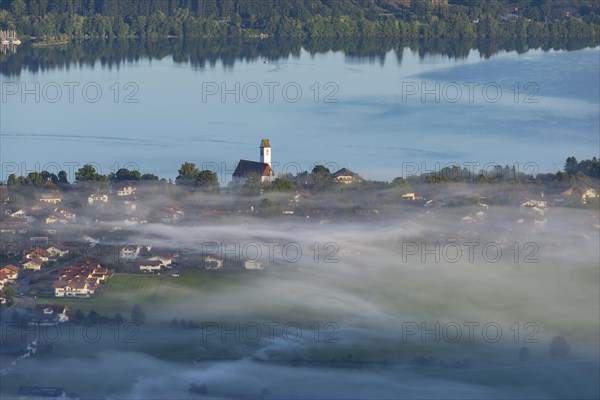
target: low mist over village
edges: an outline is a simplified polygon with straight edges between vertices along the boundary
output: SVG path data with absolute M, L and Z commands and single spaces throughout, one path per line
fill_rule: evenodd
M 361 379 L 375 379 L 381 366 L 410 365 L 422 371 L 462 371 L 486 363 L 481 352 L 497 355 L 496 366 L 586 353 L 597 327 L 582 314 L 599 310 L 592 297 L 576 304 L 565 299 L 578 294 L 569 288 L 572 282 L 591 283 L 598 275 L 590 262 L 599 246 L 598 180 L 600 165 L 596 158 L 579 161 L 569 156 L 562 172 L 530 175 L 509 166 L 475 170 L 455 166 L 383 182 L 373 181 L 345 167 L 333 172 L 319 164 L 295 176 L 277 172 L 269 139 L 261 140 L 255 161 L 241 159 L 228 182 L 220 182 L 217 171 L 198 170 L 193 162 L 184 162 L 174 182 L 140 171 L 124 169 L 102 176 L 89 163 L 76 170 L 74 179 L 65 173 L 32 172 L 25 176 L 10 175 L 1 190 L 2 263 L 1 268 L 3 332 L 2 373 L 15 391 L 31 377 L 31 367 L 51 362 L 53 367 L 40 373 L 74 393 L 90 393 L 85 371 L 72 372 L 78 379 L 63 381 L 52 372 L 88 355 L 109 366 L 123 357 L 143 369 L 174 361 L 182 368 L 208 360 L 229 360 L 236 374 L 256 362 L 260 369 L 279 364 L 292 372 L 311 364 L 371 373 Z M 165 393 L 191 394 L 228 393 L 219 381 L 197 380 L 189 376 L 159 389 Z M 135 389 L 115 376 L 114 395 L 153 393 L 157 382 L 135 383 Z M 511 316 L 486 312 L 492 301 L 482 282 L 495 281 L 493 304 L 519 307 Z M 253 379 L 257 394 L 267 398 L 272 389 L 259 379 Z M 564 309 L 542 307 L 535 299 L 549 297 Z M 431 345 L 444 349 L 439 359 L 424 349 Z M 396 382 L 382 382 L 382 393 L 393 392 Z M 520 286 L 535 276 L 535 291 Z M 383 353 L 373 354 L 367 347 L 376 345 Z M 403 302 L 420 291 L 417 301 Z M 443 291 L 442 299 L 426 295 Z M 108 375 L 120 373 L 111 366 Z
M 598 400 L 600 391 L 600 0 L 0 0 L 0 400 L 496 400 Z

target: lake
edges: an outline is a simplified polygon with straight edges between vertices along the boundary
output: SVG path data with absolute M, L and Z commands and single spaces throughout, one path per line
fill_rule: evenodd
M 272 208 L 256 197 L 218 196 L 201 193 L 189 197 L 138 189 L 138 207 L 133 216 L 150 222 L 129 225 L 123 203 L 112 198 L 107 206 L 78 208 L 77 223 L 61 227 L 53 239 L 82 244 L 81 235 L 102 236 L 99 246 L 81 245 L 87 255 L 99 254 L 120 272 L 97 297 L 67 301 L 72 313 L 95 311 L 108 318 L 118 313 L 128 319 L 134 304 L 142 305 L 148 321 L 143 325 L 83 325 L 54 341 L 53 330 L 41 330 L 40 354 L 20 360 L 2 383 L 2 395 L 13 396 L 21 385 L 62 386 L 85 397 L 195 399 L 205 383 L 213 398 L 538 398 L 598 398 L 598 212 L 567 207 L 505 207 L 494 204 L 500 191 L 513 196 L 511 203 L 526 195 L 515 186 L 486 189 L 487 204 L 467 204 L 481 189 L 458 184 L 427 189 L 450 206 L 426 208 L 398 202 L 402 188 L 363 188 L 301 193 L 295 217 L 259 218 Z M 595 44 L 418 42 L 352 40 L 303 43 L 269 41 L 85 41 L 63 46 L 36 48 L 27 44 L 0 54 L 0 179 L 41 169 L 72 172 L 90 161 L 104 174 L 125 166 L 171 179 L 185 160 L 217 172 L 226 185 L 239 159 L 258 160 L 260 139 L 270 138 L 275 172 L 300 172 L 322 162 L 332 170 L 346 166 L 369 179 L 386 180 L 458 164 L 473 169 L 515 164 L 522 173 L 557 171 L 572 154 L 580 160 L 598 155 L 600 123 L 600 48 Z M 227 261 L 233 245 L 246 260 L 255 245 L 265 256 L 272 246 L 281 251 L 294 243 L 304 256 L 288 264 L 273 262 L 260 272 L 225 267 L 220 272 L 183 268 L 160 276 L 120 274 L 125 265 L 116 255 L 123 242 L 152 245 L 152 252 L 180 252 L 179 267 L 202 265 L 194 258 L 216 243 Z M 184 223 L 171 226 L 158 222 L 165 202 L 174 199 L 186 207 Z M 203 213 L 216 203 L 230 210 L 265 207 L 254 216 L 244 211 L 213 219 Z M 127 218 L 123 230 L 108 232 L 106 217 Z M 73 205 L 80 194 L 64 191 L 64 203 Z M 288 195 L 271 194 L 274 203 L 290 204 Z M 329 249 L 335 248 L 335 262 L 325 262 Z M 40 296 L 37 302 L 60 302 Z M 453 207 L 457 195 L 465 205 Z
M 254 42 L 239 44 L 237 50 L 214 48 L 203 42 L 180 43 L 166 41 L 150 44 L 133 41 L 110 43 L 81 43 L 65 48 L 33 48 L 26 44 L 2 56 L 1 143 L 2 181 L 11 173 L 24 174 L 38 169 L 67 170 L 72 181 L 73 171 L 90 161 L 104 174 L 124 166 L 172 179 L 185 160 L 218 172 L 223 185 L 230 180 L 238 159 L 258 160 L 258 148 L 261 138 L 270 138 L 276 173 L 309 170 L 318 162 L 332 169 L 347 167 L 369 179 L 386 180 L 457 164 L 476 169 L 489 167 L 494 164 L 514 165 L 526 173 L 555 172 L 571 154 L 580 159 L 598 156 L 600 123 L 600 47 L 585 47 L 574 50 L 500 48 L 490 53 L 467 45 L 453 52 L 401 44 L 381 45 L 374 50 L 339 46 L 291 46 Z

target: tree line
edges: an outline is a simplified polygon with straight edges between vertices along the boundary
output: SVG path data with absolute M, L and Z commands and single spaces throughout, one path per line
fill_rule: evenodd
M 80 309 L 77 309 L 70 317 L 70 321 L 79 324 L 88 324 L 92 325 L 97 324 L 120 324 L 129 323 L 133 324 L 138 328 L 146 323 L 146 315 L 139 304 L 135 304 L 131 311 L 130 319 L 128 319 L 119 312 L 118 312 L 112 317 L 105 315 L 103 315 L 92 309 L 87 315 Z M 17 311 L 13 312 L 10 320 L 14 323 L 19 323 L 26 324 L 30 322 L 32 316 L 33 310 L 30 306 L 24 313 Z
M 279 37 L 311 38 L 330 37 L 447 37 L 458 38 L 481 37 L 525 37 L 529 36 L 574 37 L 597 37 L 600 33 L 600 3 L 593 0 L 458 0 L 451 3 L 437 0 L 414 0 L 401 2 L 389 0 L 309 0 L 126 0 L 6 0 L 0 2 L 0 28 L 15 30 L 21 35 L 56 38 L 61 37 L 75 38 L 90 37 L 102 38 L 133 37 L 175 37 L 202 38 L 254 36 L 261 34 Z
M 507 165 L 503 167 L 498 165 L 488 170 L 475 171 L 457 166 L 445 167 L 438 171 L 407 177 L 398 177 L 386 184 L 400 186 L 418 182 L 427 184 L 444 183 L 523 183 L 557 185 L 570 184 L 577 184 L 591 179 L 600 180 L 600 160 L 595 157 L 579 161 L 572 156 L 567 158 L 563 170 L 552 173 L 527 174 Z M 99 174 L 91 164 L 87 164 L 76 170 L 74 183 L 81 185 L 92 184 L 92 185 L 139 181 L 157 182 L 182 186 L 211 193 L 219 193 L 220 185 L 217 173 L 209 170 L 199 170 L 194 162 L 183 162 L 174 183 L 171 179 L 160 178 L 156 175 L 123 168 L 105 175 Z M 302 187 L 309 187 L 318 190 L 333 185 L 332 171 L 322 165 L 315 165 L 311 171 L 300 172 L 295 177 L 291 174 L 284 174 L 275 178 L 271 183 L 263 183 L 258 175 L 254 180 L 251 176 L 241 189 L 242 194 L 254 195 L 266 191 L 292 192 Z M 56 174 L 46 171 L 31 172 L 24 176 L 8 175 L 7 186 L 14 188 L 25 186 L 58 188 L 70 186 L 66 171 L 60 171 Z

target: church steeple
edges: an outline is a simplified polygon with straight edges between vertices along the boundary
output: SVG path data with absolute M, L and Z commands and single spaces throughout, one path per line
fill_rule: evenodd
M 260 146 L 260 163 L 264 163 L 268 164 L 272 169 L 271 162 L 271 145 L 270 147 L 269 139 L 262 139 Z

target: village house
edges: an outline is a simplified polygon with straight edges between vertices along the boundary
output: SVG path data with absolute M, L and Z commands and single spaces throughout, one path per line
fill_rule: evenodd
M 128 244 L 130 245 L 126 245 L 121 248 L 119 254 L 121 259 L 126 261 L 130 261 L 134 260 L 138 258 L 142 249 L 140 245 L 132 244 Z
M 54 244 L 50 246 L 45 250 L 53 257 L 63 257 L 69 254 L 70 249 L 66 246 L 61 244 Z
M 126 225 L 130 225 L 147 224 L 148 221 L 144 219 L 141 219 L 137 217 L 128 217 L 123 220 L 123 224 Z
M 28 251 L 24 253 L 24 258 L 27 259 L 38 259 L 42 261 L 42 262 L 46 262 L 50 259 L 51 255 L 49 252 L 42 248 L 36 248 Z
M 26 217 L 28 214 L 28 210 L 23 208 L 22 208 L 15 211 L 10 212 L 9 210 L 8 214 L 9 216 L 14 218 L 15 217 L 22 218 L 26 218 Z
M 99 238 L 95 238 L 88 235 L 84 235 L 82 239 L 88 243 L 89 243 L 90 247 L 94 247 L 96 245 L 100 242 L 100 240 Z
M 22 267 L 25 269 L 29 269 L 31 270 L 38 271 L 41 269 L 43 262 L 39 259 L 32 259 L 22 263 Z
M 180 217 L 177 213 L 173 213 L 161 210 L 158 214 L 158 217 L 162 223 L 167 224 L 171 224 L 177 221 Z
M 29 208 L 29 213 L 36 217 L 46 212 L 47 208 L 48 207 L 44 204 L 35 204 Z
M 8 265 L 7 265 L 1 269 L 0 268 L 0 273 L 4 273 L 7 277 L 8 280 L 13 281 L 17 279 L 18 278 L 19 268 L 14 265 L 10 264 Z
M 582 196 L 582 202 L 587 205 L 587 201 L 590 200 L 597 198 L 600 196 L 596 191 L 595 189 L 591 188 L 586 188 Z
M 583 204 L 587 204 L 588 200 L 592 200 L 598 197 L 600 197 L 599 196 L 596 190 L 592 188 L 585 188 L 581 190 L 581 201 Z M 565 197 L 569 197 L 573 196 L 574 190 L 576 188 L 571 188 L 561 193 L 561 196 Z
M 346 168 L 342 168 L 331 175 L 331 177 L 334 182 L 347 184 L 363 182 L 363 179 L 356 173 Z
M 404 200 L 419 201 L 423 200 L 423 197 L 421 196 L 416 195 L 414 192 L 409 192 L 411 193 L 406 193 L 401 196 L 402 199 Z
M 46 225 L 59 224 L 61 224 L 66 225 L 70 223 L 70 220 L 63 215 L 59 213 L 53 213 L 47 217 L 45 221 Z
M 547 204 L 547 201 L 545 200 L 528 200 L 523 203 L 519 206 L 526 208 L 531 208 L 535 207 L 540 208 L 545 208 Z
M 56 193 L 44 193 L 40 194 L 36 194 L 36 200 L 39 202 L 47 203 L 52 204 L 56 204 L 62 201 L 62 198 L 60 194 Z
M 92 262 L 84 262 L 65 267 L 59 271 L 58 278 L 53 284 L 55 297 L 67 297 L 88 298 L 101 288 L 101 283 L 106 281 L 109 277 L 109 273 L 107 269 L 102 267 L 100 264 Z
M 162 262 L 159 260 L 153 260 L 147 259 L 149 260 L 145 260 L 138 263 L 139 270 L 145 272 L 160 272 L 164 266 Z
M 26 218 L 11 218 L 0 222 L 0 233 L 24 234 L 31 230 L 31 226 L 27 222 Z
M 108 195 L 103 193 L 93 193 L 88 196 L 87 202 L 88 200 L 88 205 L 92 205 L 100 203 L 104 203 L 104 204 L 108 203 Z
M 117 196 L 122 197 L 128 196 L 132 196 L 136 191 L 136 187 L 130 183 L 121 183 L 117 185 L 116 190 Z
M 238 184 L 243 185 L 250 180 L 255 179 L 263 183 L 272 181 L 274 177 L 274 173 L 272 167 L 271 158 L 272 154 L 269 139 L 262 139 L 259 149 L 260 157 L 260 162 L 245 160 L 240 160 L 234 171 L 232 176 L 233 182 Z
M 52 304 L 37 304 L 28 316 L 29 324 L 44 326 L 49 326 L 61 323 L 68 322 L 69 319 L 68 314 L 68 307 L 64 305 Z
M 204 264 L 204 268 L 209 270 L 222 268 L 223 264 L 223 260 L 222 258 L 211 255 L 207 255 L 203 257 Z
M 34 214 L 30 210 L 26 209 L 19 209 L 19 210 L 12 212 L 10 215 L 11 218 L 24 218 L 28 223 L 32 223 L 36 221 L 37 219 Z
M 244 263 L 244 268 L 248 270 L 263 270 L 264 268 L 262 262 L 254 260 L 245 260 Z
M 437 208 L 444 207 L 445 205 L 445 203 L 438 200 L 432 199 L 428 200 L 423 204 L 423 207 L 428 208 Z
M 3 289 L 5 284 L 9 282 L 8 276 L 4 273 L 5 272 L 0 271 L 0 290 Z
M 572 196 L 574 189 L 575 188 L 570 188 L 561 193 L 561 196 L 568 197 Z
M 96 290 L 84 280 L 72 280 L 68 282 L 66 281 L 55 281 L 53 285 L 55 297 L 66 297 L 89 298 Z
M 126 212 L 130 213 L 136 210 L 137 208 L 137 203 L 133 201 L 127 200 L 123 202 L 124 208 Z
M 76 219 L 77 215 L 76 211 L 68 208 L 61 208 L 63 209 L 58 209 L 54 211 L 61 215 L 68 220 L 70 220 L 72 221 Z
M 379 214 L 379 209 L 370 207 L 364 207 L 358 206 L 354 208 L 354 211 L 357 216 L 365 217 L 376 216 Z
M 43 218 L 51 213 L 54 209 L 51 203 L 37 203 L 30 207 L 27 211 L 27 215 L 30 216 L 32 221 L 34 222 Z
M 173 223 L 183 218 L 185 214 L 183 207 L 179 203 L 173 202 L 169 202 L 162 206 L 158 213 L 158 216 L 161 222 L 167 224 Z
M 158 261 L 166 268 L 170 269 L 172 268 L 173 260 L 173 255 L 167 254 L 160 254 L 149 258 L 148 260 L 153 261 Z

